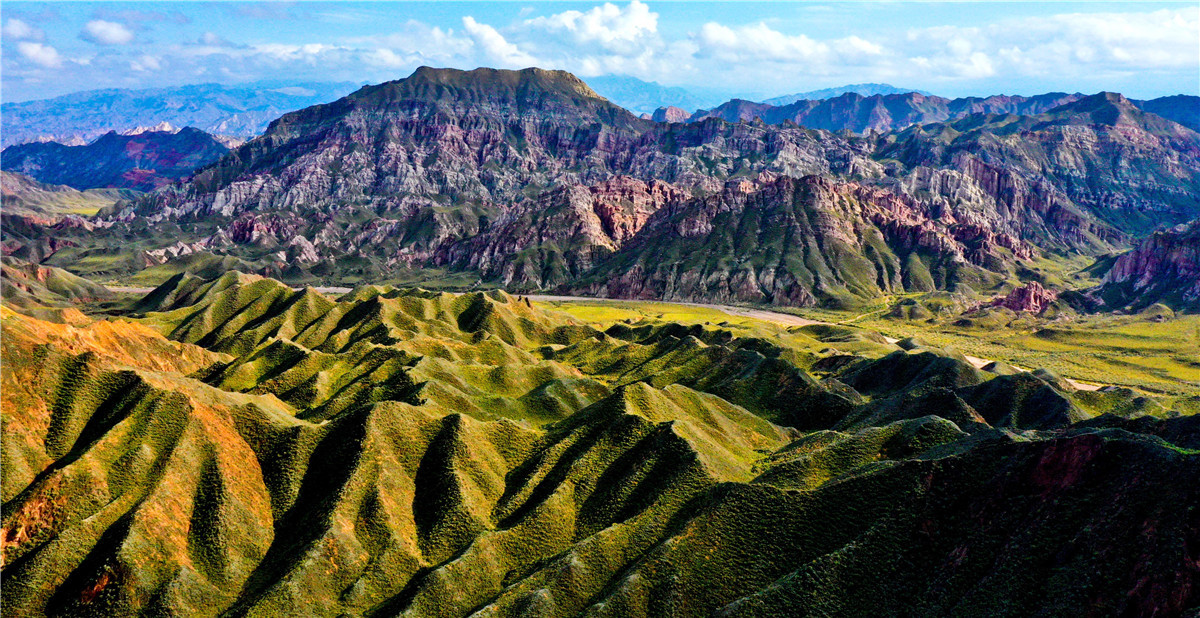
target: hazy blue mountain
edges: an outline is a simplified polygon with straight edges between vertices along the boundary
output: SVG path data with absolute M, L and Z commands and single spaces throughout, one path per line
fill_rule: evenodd
M 710 89 L 689 89 L 662 85 L 655 82 L 647 82 L 633 77 L 621 75 L 610 75 L 587 78 L 584 80 L 594 91 L 612 102 L 637 114 L 651 114 L 659 108 L 673 106 L 692 112 L 699 109 L 713 107 L 731 98 L 735 93 Z
M 196 169 L 214 162 L 230 150 L 211 135 L 189 126 L 177 131 L 146 131 L 133 135 L 125 135 L 109 132 L 87 145 L 69 146 L 53 142 L 20 144 L 5 148 L 0 155 L 4 171 L 24 174 L 42 183 L 68 186 L 81 191 L 96 188 L 120 188 L 141 191 L 150 191 L 190 175 Z
M 267 81 L 236 85 L 202 84 L 140 90 L 108 89 L 79 92 L 44 100 L 1 104 L 0 108 L 3 118 L 3 145 L 49 140 L 76 144 L 90 141 L 110 131 L 121 132 L 166 122 L 176 127 L 192 126 L 212 134 L 248 138 L 260 134 L 270 122 L 287 112 L 335 100 L 357 89 L 358 85 L 350 82 L 304 82 Z
M 1181 95 L 1166 96 L 1149 100 L 1134 100 L 1133 103 L 1143 110 L 1147 111 L 1176 122 L 1200 133 L 1200 97 L 1180 94 Z
M 858 94 L 865 97 L 877 95 L 885 95 L 902 94 L 913 92 L 929 96 L 931 94 L 921 90 L 896 87 L 888 84 L 878 83 L 862 83 L 779 96 L 761 101 L 770 105 L 781 106 L 790 104 L 800 100 L 821 100 L 833 98 L 849 93 Z

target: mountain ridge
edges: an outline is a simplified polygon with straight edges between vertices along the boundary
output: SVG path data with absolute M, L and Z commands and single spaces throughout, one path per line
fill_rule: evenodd
M 39 140 L 79 143 L 86 143 L 109 131 L 120 131 L 167 122 L 174 126 L 194 126 L 209 133 L 246 139 L 258 135 L 269 122 L 285 112 L 338 98 L 356 88 L 352 83 L 327 83 L 268 81 L 237 85 L 201 84 L 139 90 L 109 89 L 86 91 L 40 100 L 0 104 L 5 120 L 4 147 Z
M 52 142 L 22 144 L 4 148 L 2 167 L 7 171 L 20 172 L 46 183 L 67 185 L 80 190 L 103 188 L 123 188 L 141 191 L 151 191 L 188 176 L 196 169 L 214 162 L 229 151 L 225 145 L 209 134 L 191 126 L 175 131 L 149 130 L 123 136 L 111 130 L 89 144 L 80 146 L 67 146 Z
M 1164 222 L 1183 222 L 1199 215 L 1200 142 L 1194 132 L 1136 108 L 1120 95 L 1093 95 L 1038 115 L 983 114 L 881 134 L 861 136 L 759 122 L 730 124 L 716 117 L 693 123 L 660 123 L 636 118 L 565 72 L 421 69 L 408 78 L 362 88 L 343 99 L 283 115 L 265 134 L 194 174 L 193 179 L 103 214 L 87 233 L 59 227 L 46 233 L 70 243 L 52 262 L 80 253 L 121 251 L 112 244 L 129 225 L 183 226 L 168 242 L 139 247 L 147 264 L 180 258 L 205 263 L 233 259 L 262 274 L 312 281 L 336 276 L 386 278 L 392 273 L 438 269 L 523 290 L 567 289 L 585 280 L 592 292 L 666 295 L 697 300 L 711 288 L 725 301 L 857 305 L 889 293 L 932 289 L 991 298 L 997 286 L 1018 282 L 1031 263 L 1053 253 L 1096 255 L 1112 252 Z M 817 267 L 794 255 L 777 268 L 776 241 L 748 231 L 747 255 L 735 255 L 735 244 L 714 236 L 711 282 L 682 293 L 674 274 L 698 257 L 696 221 L 714 221 L 705 212 L 730 213 L 726 224 L 768 229 L 780 221 L 822 220 L 821 227 L 796 222 L 798 246 L 840 229 L 881 235 L 864 262 L 835 259 Z M 837 187 L 797 212 L 773 183 L 812 177 L 826 177 Z M 666 271 L 610 278 L 613 266 L 628 259 Z M 666 263 L 652 264 L 655 256 L 629 257 L 637 246 L 674 247 Z M 778 203 L 759 203 L 740 221 L 748 195 L 769 196 Z M 26 240 L 14 239 L 11 251 L 45 256 L 43 245 L 22 249 Z M 772 280 L 804 282 L 775 291 Z
M 776 106 L 782 106 L 794 103 L 800 100 L 820 100 L 834 98 L 849 93 L 853 93 L 864 96 L 902 94 L 913 92 L 927 96 L 932 94 L 918 89 L 899 88 L 886 83 L 861 83 L 778 96 L 762 100 L 761 102 Z

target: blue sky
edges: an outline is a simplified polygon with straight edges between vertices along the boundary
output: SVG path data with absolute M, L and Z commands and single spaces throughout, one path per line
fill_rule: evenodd
M 615 2 L 258 3 L 222 2 L 41 3 L 6 0 L 0 6 L 0 100 L 19 101 L 102 87 L 138 88 L 206 82 L 235 83 L 266 79 L 377 82 L 404 77 L 419 65 L 562 68 L 583 76 L 623 74 L 670 85 L 716 88 L 756 98 L 862 82 L 884 82 L 949 96 L 1113 90 L 1141 99 L 1175 93 L 1200 94 L 1200 6 L 1196 3 L 1056 3 L 1034 2 L 974 3 L 852 2 L 822 3 Z

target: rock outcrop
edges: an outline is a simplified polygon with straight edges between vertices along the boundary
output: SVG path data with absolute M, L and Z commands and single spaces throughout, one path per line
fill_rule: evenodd
M 608 294 L 754 302 L 853 304 L 889 291 L 986 287 L 1013 277 L 1019 266 L 1045 250 L 1096 254 L 1120 249 L 1151 225 L 1200 217 L 1200 136 L 1177 124 L 1143 112 L 1117 94 L 1086 96 L 1045 114 L 1015 117 L 977 113 L 957 121 L 866 137 L 740 119 L 763 104 L 742 101 L 723 110 L 720 117 L 686 123 L 644 121 L 601 97 L 570 73 L 532 69 L 517 71 L 420 69 L 408 78 L 364 88 L 338 101 L 285 114 L 262 136 L 236 149 L 186 183 L 167 187 L 98 219 L 106 228 L 95 234 L 47 233 L 86 246 L 117 252 L 132 227 L 154 242 L 149 251 L 198 242 L 298 281 L 389 278 L 398 269 L 437 269 L 471 281 L 483 279 L 517 289 L 586 289 Z M 807 177 L 820 177 L 830 189 L 793 203 Z M 1035 103 L 997 100 L 971 108 L 990 111 Z M 742 236 L 723 240 L 731 225 Z
M 692 115 L 679 107 L 672 106 L 668 106 L 657 109 L 651 117 L 654 122 L 675 123 L 679 123 L 686 122 L 689 118 Z
M 1023 312 L 1037 314 L 1042 313 L 1058 296 L 1056 292 L 1045 288 L 1039 283 L 1034 281 L 1025 285 L 1017 287 L 1007 294 L 992 301 L 989 306 L 1006 308 L 1016 312 Z
M 1156 232 L 1144 240 L 1134 249 L 1118 257 L 1105 276 L 1102 284 L 1091 291 L 1091 295 L 1101 299 L 1110 307 L 1138 310 L 1155 303 L 1162 303 L 1177 309 L 1200 309 L 1200 220 L 1188 224 Z

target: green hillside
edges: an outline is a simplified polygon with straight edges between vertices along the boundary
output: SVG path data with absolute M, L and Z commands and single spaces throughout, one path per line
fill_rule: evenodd
M 336 299 L 252 275 L 230 273 L 212 280 L 181 273 L 130 307 L 128 318 L 66 325 L 42 321 L 21 306 L 0 308 L 3 377 L 3 615 L 508 616 L 909 615 L 1176 615 L 1196 604 L 1194 535 L 1200 501 L 1200 427 L 1195 416 L 1130 405 L 1135 393 L 1108 393 L 1111 414 L 1096 417 L 1095 394 L 1078 392 L 1051 374 L 978 371 L 955 352 L 835 326 L 784 327 L 746 321 L 685 323 L 648 318 L 596 325 L 500 291 L 459 294 L 364 286 Z

